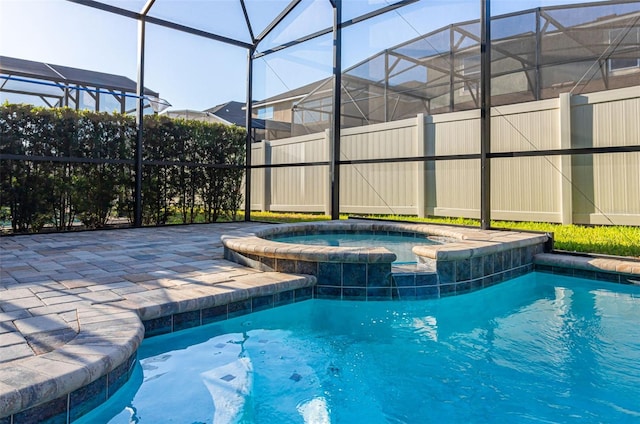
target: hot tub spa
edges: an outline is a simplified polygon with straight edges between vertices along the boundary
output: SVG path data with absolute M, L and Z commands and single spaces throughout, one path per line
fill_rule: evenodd
M 261 270 L 314 275 L 317 281 L 314 291 L 315 297 L 359 300 L 420 299 L 433 298 L 470 292 L 528 273 L 533 269 L 533 256 L 543 252 L 549 239 L 549 235 L 436 225 L 348 220 L 258 226 L 250 233 L 224 235 L 222 239 L 226 259 Z M 277 241 L 283 238 L 321 238 L 326 235 L 357 235 L 360 240 L 364 234 L 371 236 L 372 242 L 353 246 L 337 246 Z M 385 246 L 384 237 L 416 240 L 411 250 L 416 261 L 397 261 L 398 256 Z

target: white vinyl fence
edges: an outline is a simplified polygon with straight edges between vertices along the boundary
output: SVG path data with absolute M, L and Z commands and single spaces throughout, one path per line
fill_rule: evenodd
M 640 225 L 640 152 L 629 153 L 497 158 L 491 159 L 491 214 L 493 219 L 588 224 Z M 640 86 L 583 95 L 562 94 L 555 99 L 492 108 L 492 152 L 532 151 L 572 148 L 640 145 Z M 480 162 L 478 158 L 421 162 L 342 165 L 341 170 L 340 210 L 344 213 L 367 213 L 480 218 Z M 343 130 L 341 138 L 341 160 L 400 158 L 430 155 L 478 154 L 480 150 L 480 111 L 473 110 L 430 116 L 418 115 L 416 118 Z M 317 212 L 330 213 L 330 173 L 327 165 L 256 169 L 252 171 L 252 209 L 267 211 Z M 330 132 L 320 133 L 280 140 L 255 143 L 252 150 L 253 164 L 293 164 L 328 161 L 331 156 Z

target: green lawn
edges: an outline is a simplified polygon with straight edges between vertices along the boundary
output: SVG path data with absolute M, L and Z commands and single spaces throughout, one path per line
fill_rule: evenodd
M 640 258 L 640 227 L 634 226 L 592 226 L 566 225 L 530 222 L 520 222 L 492 221 L 492 227 L 547 232 L 554 232 L 555 249 L 574 252 L 593 253 L 633 257 Z M 251 216 L 252 220 L 270 222 L 298 222 L 331 219 L 327 215 L 262 212 L 252 212 Z M 459 218 L 422 218 L 402 216 L 370 216 L 372 218 L 460 225 L 479 226 L 479 220 Z M 346 219 L 346 214 L 340 219 Z

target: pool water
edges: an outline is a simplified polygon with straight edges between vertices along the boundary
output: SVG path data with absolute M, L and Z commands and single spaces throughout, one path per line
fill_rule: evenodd
M 131 380 L 105 404 L 77 422 L 144 423 L 427 423 L 640 422 L 640 288 L 539 273 L 532 273 L 487 289 L 440 300 L 372 302 L 312 300 L 251 314 L 207 326 L 144 340 L 139 351 L 140 364 Z
M 347 233 L 327 233 L 320 234 L 297 236 L 282 236 L 271 238 L 272 241 L 299 244 L 322 246 L 361 247 L 384 247 L 396 254 L 397 258 L 394 264 L 411 263 L 416 263 L 416 256 L 412 252 L 413 246 L 420 245 L 427 245 L 442 244 L 443 242 L 438 240 L 420 237 L 407 237 L 398 235 Z

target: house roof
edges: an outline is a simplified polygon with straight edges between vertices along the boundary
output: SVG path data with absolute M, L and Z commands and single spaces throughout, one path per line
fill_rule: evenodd
M 213 115 L 228 124 L 234 124 L 242 127 L 246 127 L 246 111 L 244 103 L 236 101 L 230 101 L 205 110 L 203 113 L 207 113 Z M 275 130 L 290 131 L 290 123 L 253 118 L 252 121 L 252 129 L 266 129 Z
M 245 104 L 237 101 L 230 101 L 225 103 L 224 103 L 205 110 L 204 112 L 210 113 L 220 118 L 230 124 L 233 124 L 244 127 L 246 126 L 246 117 Z

